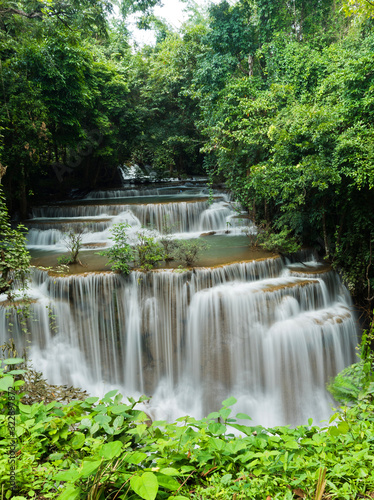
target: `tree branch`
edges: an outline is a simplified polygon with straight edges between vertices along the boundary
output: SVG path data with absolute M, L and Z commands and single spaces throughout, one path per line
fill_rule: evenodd
M 0 9 L 0 16 L 8 13 L 20 15 L 24 17 L 32 19 L 33 18 L 41 18 L 43 17 L 42 13 L 38 11 L 33 11 L 35 12 L 28 13 L 19 9 L 11 8 L 7 8 L 5 9 Z

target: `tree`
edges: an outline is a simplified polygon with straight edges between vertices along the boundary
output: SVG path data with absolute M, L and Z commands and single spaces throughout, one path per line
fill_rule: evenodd
M 85 232 L 85 228 L 75 231 L 71 228 L 65 236 L 63 241 L 67 249 L 70 253 L 69 257 L 63 256 L 58 258 L 58 263 L 61 264 L 72 265 L 76 264 L 83 265 L 79 258 L 79 253 L 82 247 L 82 242 L 83 236 Z
M 30 255 L 26 248 L 26 239 L 24 233 L 26 229 L 23 225 L 19 224 L 16 229 L 12 229 L 7 209 L 4 196 L 0 189 L 0 294 L 6 293 L 9 299 L 13 298 L 16 287 L 16 281 L 20 280 L 23 287 L 25 286 L 30 264 Z
M 175 256 L 176 260 L 181 260 L 186 266 L 191 267 L 196 263 L 200 256 L 203 251 L 209 248 L 209 245 L 204 241 L 195 239 L 193 240 L 177 240 L 176 243 Z
M 108 257 L 108 263 L 113 271 L 119 271 L 126 275 L 130 274 L 130 262 L 133 261 L 134 255 L 132 247 L 128 242 L 128 238 L 126 231 L 130 226 L 126 223 L 114 224 L 111 229 L 113 246 L 108 249 L 97 253 L 100 255 Z

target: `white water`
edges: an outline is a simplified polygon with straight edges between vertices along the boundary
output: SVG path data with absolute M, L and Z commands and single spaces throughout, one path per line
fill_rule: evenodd
M 329 416 L 332 402 L 324 387 L 329 378 L 354 361 L 354 348 L 357 341 L 355 324 L 343 287 L 336 276 L 331 280 L 290 276 L 278 258 L 182 273 L 163 271 L 144 274 L 135 272 L 127 279 L 111 273 L 65 278 L 53 278 L 40 271 L 34 273 L 33 296 L 39 300 L 31 306 L 35 320 L 30 323 L 32 343 L 30 354 L 36 368 L 41 369 L 52 384 L 70 384 L 86 389 L 93 394 L 101 394 L 113 387 L 119 388 L 124 395 L 139 395 L 143 393 L 154 396 L 148 409 L 153 417 L 173 419 L 185 414 L 201 417 L 220 406 L 220 402 L 229 396 L 238 398 L 236 409 L 252 416 L 254 422 L 267 425 L 304 423 L 309 416 L 318 421 Z M 12 334 L 20 348 L 24 340 L 17 318 L 5 318 L 4 309 L 0 307 L 0 326 L 6 340 L 10 336 L 8 322 L 14 323 Z M 55 329 L 50 320 L 48 306 L 55 317 Z
M 85 276 L 53 277 L 42 271 L 34 270 L 31 295 L 36 300 L 31 304 L 32 318 L 29 322 L 31 343 L 30 357 L 52 384 L 70 384 L 100 396 L 112 388 L 119 388 L 124 395 L 149 395 L 153 398 L 147 410 L 154 418 L 171 420 L 186 414 L 201 417 L 220 407 L 220 402 L 230 396 L 237 397 L 236 410 L 251 415 L 253 422 L 265 425 L 301 424 L 311 417 L 317 422 L 329 416 L 333 402 L 324 387 L 330 378 L 355 360 L 357 333 L 348 293 L 335 273 L 312 274 L 319 264 L 310 261 L 304 269 L 298 264 L 284 265 L 280 259 L 269 259 L 184 272 L 164 271 L 145 273 L 134 272 L 127 278 L 111 273 L 92 273 Z M 145 224 L 152 223 L 156 235 L 165 230 L 165 216 L 178 237 L 191 237 L 207 231 L 239 233 L 248 220 L 235 218 L 236 210 L 225 200 L 216 200 L 212 206 L 204 201 L 161 203 L 150 203 L 145 200 L 142 204 L 88 205 L 41 207 L 34 212 L 37 217 L 48 217 L 33 220 L 29 240 L 31 246 L 64 251 L 63 239 L 66 228 L 87 226 L 84 242 L 109 242 L 110 228 L 115 222 L 128 221 L 134 234 Z M 0 307 L 0 344 L 14 336 L 20 353 L 27 343 L 17 316 Z
M 143 227 L 148 228 L 156 238 L 163 233 L 173 231 L 174 237 L 183 238 L 197 237 L 203 233 L 213 231 L 221 235 L 229 230 L 231 235 L 241 235 L 243 227 L 252 225 L 249 220 L 238 216 L 237 207 L 227 201 L 214 201 L 211 205 L 206 201 L 179 201 L 181 202 L 104 205 L 77 205 L 73 206 L 61 205 L 38 207 L 33 210 L 34 218 L 29 221 L 28 243 L 30 247 L 48 250 L 63 250 L 65 233 L 69 228 L 78 229 L 85 229 L 82 243 L 89 244 L 103 242 L 110 246 L 111 234 L 110 229 L 115 223 L 124 222 L 130 224 L 131 228 L 128 232 L 131 242 L 135 237 L 135 233 Z

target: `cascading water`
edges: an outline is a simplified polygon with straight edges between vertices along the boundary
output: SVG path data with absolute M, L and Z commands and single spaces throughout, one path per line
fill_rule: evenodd
M 231 395 L 237 398 L 236 410 L 250 414 L 255 423 L 266 425 L 299 424 L 311 417 L 318 421 L 329 416 L 332 401 L 325 389 L 326 381 L 355 360 L 356 326 L 350 307 L 349 296 L 336 274 L 324 271 L 314 260 L 304 266 L 297 264 L 284 264 L 279 257 L 214 267 L 189 270 L 158 270 L 146 273 L 134 271 L 127 278 L 113 273 L 91 273 L 66 277 L 55 277 L 34 269 L 31 289 L 33 321 L 29 321 L 31 343 L 30 357 L 52 384 L 71 384 L 99 395 L 114 387 L 126 395 L 146 394 L 152 396 L 148 411 L 155 418 L 173 419 L 186 414 L 201 417 L 220 407 L 220 402 Z M 230 205 L 220 200 L 210 208 L 205 201 L 155 204 L 152 212 L 148 201 L 142 205 L 129 205 L 133 219 L 152 213 L 154 225 L 162 231 L 165 210 L 179 218 L 179 230 L 189 235 L 216 227 L 227 228 L 227 223 L 236 213 Z M 13 336 L 20 350 L 26 345 L 19 319 L 0 307 L 0 326 L 4 341 Z M 66 217 L 65 206 L 57 214 L 52 207 L 48 215 Z M 45 232 L 52 231 L 53 220 L 49 220 Z M 46 237 L 43 244 L 53 246 L 54 242 Z M 40 223 L 37 230 L 43 232 Z

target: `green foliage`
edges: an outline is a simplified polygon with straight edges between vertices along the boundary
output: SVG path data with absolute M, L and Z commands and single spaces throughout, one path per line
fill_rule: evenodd
M 183 262 L 185 266 L 192 267 L 196 262 L 200 256 L 203 251 L 209 248 L 209 245 L 203 240 L 194 239 L 192 240 L 179 240 L 175 241 L 176 247 L 174 251 L 175 259 Z
M 111 265 L 112 270 L 121 272 L 126 275 L 129 274 L 130 270 L 129 263 L 133 260 L 134 256 L 133 250 L 131 246 L 128 242 L 126 231 L 130 226 L 126 223 L 114 224 L 110 230 L 112 234 L 113 246 L 106 250 L 97 253 L 100 255 L 108 257 L 108 265 Z
M 112 234 L 113 246 L 107 250 L 99 252 L 99 255 L 108 256 L 108 263 L 114 271 L 119 271 L 126 275 L 130 273 L 130 263 L 132 262 L 142 270 L 147 271 L 155 267 L 158 262 L 164 259 L 164 250 L 161 244 L 157 242 L 154 237 L 148 236 L 144 230 L 140 231 L 136 234 L 138 241 L 135 245 L 128 244 L 128 237 L 126 232 L 130 226 L 124 222 L 118 224 L 114 224 L 111 230 Z
M 134 247 L 134 260 L 135 264 L 139 266 L 142 270 L 147 271 L 155 267 L 156 263 L 164 259 L 164 250 L 160 243 L 156 242 L 154 237 L 150 236 L 147 236 L 145 232 L 143 231 L 137 233 L 138 243 Z
M 364 331 L 361 339 L 360 350 L 360 361 L 346 368 L 333 379 L 327 387 L 330 392 L 337 401 L 344 404 L 357 404 L 358 400 L 367 399 L 374 400 L 374 353 L 371 349 L 374 338 L 374 324 L 372 324 L 370 331 Z
M 58 265 L 70 265 L 77 264 L 83 265 L 78 257 L 80 251 L 82 247 L 82 242 L 83 236 L 85 232 L 85 229 L 81 229 L 77 231 L 70 229 L 68 233 L 65 234 L 64 239 L 64 243 L 67 249 L 70 253 L 69 257 L 65 256 L 62 256 L 57 259 Z
M 24 289 L 26 286 L 26 279 L 28 274 L 30 263 L 30 256 L 26 248 L 26 239 L 25 234 L 26 228 L 20 223 L 15 230 L 11 225 L 4 197 L 0 189 L 0 293 L 7 293 L 10 299 L 14 294 L 14 280 L 20 280 Z
M 288 227 L 284 227 L 280 232 L 276 232 L 270 227 L 265 227 L 261 231 L 257 238 L 256 242 L 262 247 L 267 250 L 273 252 L 285 254 L 289 254 L 294 253 L 300 250 L 301 246 L 294 237 L 290 235 L 290 230 Z
M 349 409 L 333 414 L 327 426 L 321 428 L 314 425 L 311 418 L 307 426 L 266 428 L 248 425 L 249 416 L 241 413 L 233 414 L 231 406 L 237 402 L 233 397 L 223 402 L 222 408 L 199 420 L 186 416 L 173 423 L 159 421 L 151 423 L 145 413 L 136 406 L 147 399 L 143 397 L 139 402 L 129 397 L 127 401 L 115 390 L 106 394 L 103 398 L 91 397 L 64 405 L 54 402 L 25 405 L 18 401 L 15 419 L 16 443 L 17 456 L 16 473 L 20 495 L 30 495 L 67 500 L 90 498 L 139 498 L 151 500 L 199 498 L 203 499 L 234 498 L 297 498 L 302 494 L 306 498 L 320 498 L 324 495 L 348 500 L 361 496 L 370 496 L 374 489 L 374 480 L 372 474 L 372 443 L 374 436 L 373 404 L 365 399 Z M 3 445 L 0 450 L 0 465 L 4 471 L 0 478 L 0 486 L 7 492 L 10 480 L 7 465 L 10 437 L 7 425 L 2 425 L 0 433 Z M 0 403 L 6 411 L 8 402 L 6 391 L 0 390 Z M 242 432 L 240 437 L 233 435 L 232 429 Z M 4 423 L 8 415 L 2 413 L 0 420 Z

